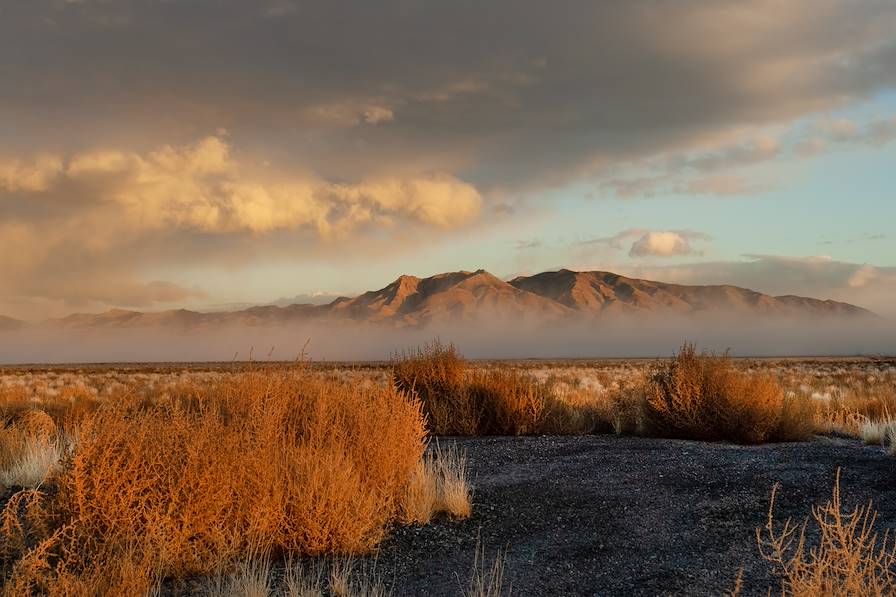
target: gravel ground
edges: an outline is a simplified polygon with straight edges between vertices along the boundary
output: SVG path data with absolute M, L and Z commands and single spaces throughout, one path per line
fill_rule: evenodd
M 506 550 L 505 576 L 515 595 L 720 595 L 732 588 L 739 569 L 744 567 L 744 595 L 764 595 L 774 581 L 756 549 L 753 529 L 764 524 L 772 484 L 781 482 L 777 511 L 779 517 L 805 518 L 812 503 L 822 503 L 830 497 L 837 468 L 841 466 L 844 504 L 850 506 L 873 498 L 881 527 L 896 527 L 895 459 L 884 455 L 882 448 L 863 446 L 858 441 L 824 437 L 808 443 L 747 447 L 686 441 L 607 436 L 573 437 L 442 439 L 442 444 L 454 442 L 467 453 L 475 492 L 473 517 L 462 522 L 440 521 L 427 526 L 397 529 L 381 547 L 375 563 L 376 572 L 395 595 L 458 595 L 467 585 L 478 539 L 492 556 L 497 549 Z

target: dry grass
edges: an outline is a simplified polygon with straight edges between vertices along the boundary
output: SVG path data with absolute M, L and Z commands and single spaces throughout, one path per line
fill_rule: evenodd
M 452 446 L 443 450 L 437 443 L 435 448 L 428 451 L 415 469 L 401 505 L 402 521 L 408 524 L 425 524 L 438 514 L 445 514 L 452 518 L 467 518 L 472 514 L 471 490 L 466 471 L 466 457 Z
M 284 575 L 283 584 L 283 591 L 284 597 L 322 597 L 323 589 L 322 569 L 318 566 L 314 571 L 310 572 L 297 561 L 291 559 L 287 564 Z
M 879 597 L 896 594 L 896 548 L 887 533 L 880 535 L 874 530 L 877 514 L 870 504 L 849 510 L 843 510 L 840 488 L 840 474 L 838 470 L 831 501 L 822 506 L 813 506 L 811 521 L 817 529 L 820 537 L 817 545 L 809 548 L 806 533 L 810 518 L 800 525 L 788 520 L 781 525 L 774 523 L 774 508 L 778 486 L 773 489 L 766 526 L 756 531 L 757 542 L 764 558 L 774 566 L 781 579 L 781 595 L 797 597 L 834 597 L 838 596 Z
M 896 421 L 890 419 L 873 421 L 871 420 L 865 420 L 860 424 L 858 434 L 861 439 L 867 444 L 874 444 L 885 445 L 896 430 Z
M 270 559 L 266 557 L 257 557 L 238 565 L 236 569 L 228 574 L 218 573 L 213 579 L 211 585 L 207 591 L 208 597 L 268 597 L 273 594 L 273 588 L 271 576 L 272 567 Z
M 488 564 L 484 544 L 479 540 L 476 545 L 473 568 L 467 588 L 462 591 L 463 597 L 496 597 L 509 596 L 511 592 L 511 586 L 504 587 L 505 559 L 503 552 L 498 551 Z
M 758 443 L 769 441 L 804 440 L 810 435 L 812 427 L 811 412 L 799 398 L 788 399 L 775 379 L 771 375 L 750 374 L 735 367 L 727 355 L 698 354 L 693 344 L 685 344 L 673 360 L 646 376 L 640 390 L 643 397 L 644 420 L 649 434 L 661 436 L 705 440 L 726 440 L 741 443 Z
M 442 512 L 453 518 L 468 518 L 472 512 L 472 490 L 467 479 L 466 464 L 466 455 L 460 452 L 453 445 L 443 450 L 437 445 L 433 465 L 437 485 L 437 501 L 435 510 L 437 513 Z
M 20 498 L 11 501 L 3 515 L 8 531 L 2 538 L 7 594 L 47 593 L 86 594 L 134 594 L 146 591 L 162 577 L 207 574 L 227 569 L 254 552 L 315 554 L 368 552 L 399 516 L 402 497 L 424 450 L 424 428 L 419 403 L 389 388 L 362 391 L 310 376 L 300 371 L 244 374 L 211 385 L 186 387 L 181 394 L 154 401 L 125 396 L 102 407 L 84 423 L 77 447 L 59 475 L 53 494 L 29 494 L 27 509 Z
M 42 484 L 47 478 L 57 470 L 63 455 L 63 448 L 51 438 L 30 435 L 19 431 L 20 437 L 17 441 L 16 454 L 4 458 L 7 462 L 0 471 L 0 487 L 11 487 L 34 488 Z M 4 448 L 4 452 L 8 452 L 9 448 Z

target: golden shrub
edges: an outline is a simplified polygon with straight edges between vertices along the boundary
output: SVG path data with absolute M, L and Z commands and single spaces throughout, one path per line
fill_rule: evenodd
M 413 352 L 404 352 L 392 360 L 393 383 L 399 390 L 420 398 L 429 431 L 436 435 L 526 435 L 547 433 L 566 434 L 589 433 L 598 429 L 605 431 L 611 430 L 609 423 L 601 425 L 608 417 L 593 400 L 560 400 L 552 391 L 550 385 L 536 380 L 531 374 L 506 366 L 471 369 L 453 345 L 443 345 L 437 340 Z
M 309 554 L 366 552 L 375 546 L 399 514 L 400 501 L 423 453 L 425 432 L 419 403 L 391 388 L 362 390 L 299 372 L 260 372 L 238 375 L 165 400 L 149 401 L 135 396 L 113 399 L 85 422 L 75 451 L 58 477 L 58 486 L 45 506 L 54 524 L 30 532 L 17 543 L 33 546 L 16 557 L 11 547 L 4 552 L 8 591 L 89 594 L 110 593 L 129 594 L 145 590 L 160 577 L 205 574 L 230 566 L 253 551 Z M 8 507 L 4 517 L 16 517 Z
M 480 430 L 482 414 L 481 406 L 470 392 L 467 380 L 467 363 L 452 344 L 443 345 L 438 339 L 414 351 L 407 351 L 395 356 L 392 365 L 392 377 L 394 386 L 402 392 L 419 397 L 430 432 L 440 435 L 476 435 Z
M 475 403 L 480 405 L 481 418 L 479 428 L 479 434 L 515 435 L 526 435 L 540 432 L 544 419 L 549 398 L 546 387 L 527 375 L 510 368 L 493 368 L 473 374 L 470 381 L 469 390 Z
M 796 402 L 785 401 L 783 390 L 772 376 L 767 374 L 751 374 L 738 369 L 727 355 L 698 354 L 693 344 L 685 344 L 675 358 L 649 375 L 639 390 L 643 396 L 644 417 L 648 433 L 662 436 L 706 440 L 725 440 L 743 443 L 759 443 L 771 440 L 790 440 L 805 439 L 808 427 L 797 422 L 803 407 Z
M 51 416 L 44 411 L 35 409 L 23 412 L 18 418 L 16 425 L 26 434 L 48 440 L 53 438 L 57 433 L 57 426 Z

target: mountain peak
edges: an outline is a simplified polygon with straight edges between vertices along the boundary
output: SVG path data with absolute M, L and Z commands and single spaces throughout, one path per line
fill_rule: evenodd
M 386 323 L 400 326 L 419 326 L 431 322 L 450 322 L 495 319 L 554 321 L 574 318 L 602 318 L 628 314 L 648 314 L 689 316 L 707 313 L 723 313 L 755 318 L 780 317 L 850 318 L 873 316 L 871 312 L 847 303 L 788 295 L 773 296 L 730 285 L 690 286 L 630 278 L 605 271 L 575 271 L 566 268 L 527 276 L 519 276 L 507 282 L 484 270 L 447 272 L 424 278 L 404 274 L 383 288 L 367 292 L 353 298 L 341 297 L 325 305 L 293 305 L 287 308 L 256 307 L 233 311 L 203 313 L 182 309 L 148 313 L 115 308 L 100 314 L 73 314 L 61 319 L 48 321 L 43 325 L 70 328 L 153 326 L 169 326 L 191 329 L 231 323 L 257 325 L 281 323 L 308 318 Z M 0 316 L 0 329 L 15 329 L 24 323 Z

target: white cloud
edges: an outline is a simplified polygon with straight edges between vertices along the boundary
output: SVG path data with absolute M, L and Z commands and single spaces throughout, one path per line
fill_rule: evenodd
M 630 228 L 622 231 L 613 236 L 590 239 L 576 243 L 576 246 L 610 250 L 615 252 L 623 249 L 623 244 L 634 238 L 628 253 L 630 257 L 666 257 L 680 255 L 703 254 L 692 247 L 691 241 L 710 241 L 712 237 L 702 232 L 691 230 L 661 230 L 657 231 L 640 228 Z
M 864 287 L 871 283 L 879 275 L 877 269 L 869 265 L 864 265 L 857 270 L 850 276 L 847 282 L 847 285 L 852 288 L 859 288 Z
M 632 244 L 629 255 L 633 257 L 645 257 L 649 256 L 666 257 L 694 254 L 694 251 L 686 237 L 680 233 L 668 231 L 661 231 L 659 232 L 648 232 L 642 236 Z

